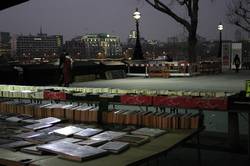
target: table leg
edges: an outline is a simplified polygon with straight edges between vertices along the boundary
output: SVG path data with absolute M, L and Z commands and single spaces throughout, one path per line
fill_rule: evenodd
M 250 112 L 248 112 L 248 155 L 250 161 Z
M 199 132 L 197 135 L 197 145 L 198 159 L 198 165 L 201 166 L 202 166 L 201 157 L 200 144 Z
M 229 112 L 228 115 L 228 129 L 229 139 L 229 143 L 232 149 L 232 150 L 237 151 L 239 148 L 239 126 L 238 113 L 236 112 Z

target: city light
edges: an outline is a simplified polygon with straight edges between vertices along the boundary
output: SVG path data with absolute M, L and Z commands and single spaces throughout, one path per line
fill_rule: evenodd
M 223 25 L 220 23 L 218 26 L 218 30 L 221 31 L 223 30 Z

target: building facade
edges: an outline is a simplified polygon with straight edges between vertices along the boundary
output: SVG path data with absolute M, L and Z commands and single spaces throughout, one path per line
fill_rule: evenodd
M 95 58 L 99 56 L 97 55 L 103 55 L 104 58 L 111 58 L 120 57 L 121 55 L 122 50 L 121 46 L 120 39 L 119 37 L 107 34 L 102 33 L 100 34 L 89 34 L 82 37 L 82 40 L 85 44 L 86 58 Z
M 85 48 L 85 44 L 84 41 L 81 40 L 82 37 L 76 37 L 69 41 L 65 41 L 64 47 L 67 52 L 68 52 L 71 57 L 76 58 L 86 58 Z
M 0 32 L 0 56 L 10 56 L 11 52 L 11 37 L 9 32 Z
M 55 56 L 60 53 L 61 49 L 63 45 L 63 37 L 60 35 L 55 35 L 49 36 L 46 34 L 40 33 L 36 35 L 21 35 L 17 37 L 16 42 L 16 54 L 17 56 L 30 57 L 44 57 L 53 55 Z

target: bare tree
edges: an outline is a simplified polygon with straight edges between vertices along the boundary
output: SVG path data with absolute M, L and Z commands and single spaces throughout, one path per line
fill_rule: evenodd
M 250 32 L 250 0 L 232 0 L 228 7 L 229 11 L 228 12 L 227 17 L 230 23 L 235 25 L 239 27 L 248 32 Z
M 144 0 L 150 5 L 157 10 L 168 15 L 181 24 L 187 29 L 188 33 L 188 46 L 189 62 L 191 63 L 195 63 L 197 60 L 196 54 L 197 34 L 198 15 L 199 5 L 199 0 L 169 0 L 168 3 L 161 0 Z M 176 1 L 178 5 L 184 8 L 184 10 L 187 10 L 189 18 L 191 18 L 189 20 L 181 17 L 170 8 L 171 6 L 171 4 L 175 1 Z

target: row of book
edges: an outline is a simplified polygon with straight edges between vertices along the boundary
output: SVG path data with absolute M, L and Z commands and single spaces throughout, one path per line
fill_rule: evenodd
M 130 125 L 143 126 L 156 128 L 165 129 L 195 129 L 199 127 L 200 123 L 200 115 L 198 114 L 186 113 L 175 113 L 146 111 L 142 111 L 122 110 L 110 110 L 112 111 L 107 111 L 102 113 L 103 122 L 109 124 Z
M 93 123 L 98 123 L 98 112 L 101 117 L 101 122 L 108 124 L 131 125 L 142 126 L 165 129 L 189 129 L 198 128 L 200 123 L 199 122 L 200 118 L 199 114 L 185 113 L 173 113 L 158 111 L 148 111 L 126 110 L 111 110 L 99 112 L 98 111 L 98 107 L 83 105 L 78 106 L 73 104 L 54 104 L 50 103 L 46 104 L 24 103 L 17 101 L 7 101 L 3 102 L 0 102 L 0 112 L 5 113 L 12 113 L 29 115 L 35 118 L 55 117 L 68 120 L 72 122 Z
M 107 93 L 112 94 L 127 94 L 148 95 L 152 95 L 157 96 L 155 95 L 180 96 L 186 96 L 207 97 L 225 97 L 234 94 L 233 92 L 227 91 L 229 92 L 219 91 L 196 91 L 174 90 L 156 90 L 150 89 L 152 90 L 146 89 L 125 89 L 103 88 L 89 88 L 85 87 L 81 88 L 77 87 L 49 87 L 29 86 L 7 85 L 0 85 L 0 97 L 9 97 L 9 98 L 13 97 L 22 98 L 39 99 L 43 99 L 43 92 L 46 91 L 51 90 L 59 92 L 65 92 L 71 94 L 76 92 L 79 93 L 83 93 L 88 94 L 86 93 L 97 94 Z
M 66 119 L 70 121 L 86 123 L 96 123 L 97 121 L 97 117 L 98 107 L 83 105 L 77 106 L 79 105 L 69 104 L 56 104 L 50 103 L 44 104 L 32 103 L 28 103 L 17 101 L 3 101 L 5 102 L 0 102 L 0 113 L 9 113 L 24 114 L 29 115 L 35 118 L 55 117 L 58 118 L 62 119 Z

